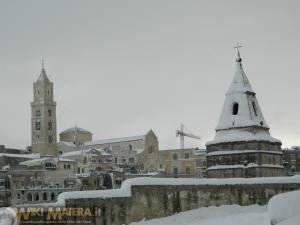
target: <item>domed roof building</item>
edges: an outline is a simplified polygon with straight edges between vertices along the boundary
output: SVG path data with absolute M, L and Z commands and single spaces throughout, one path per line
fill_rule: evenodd
M 77 146 L 84 143 L 85 142 L 92 141 L 92 133 L 89 131 L 79 127 L 75 126 L 75 127 L 70 128 L 63 131 L 59 134 L 60 138 L 60 142 L 70 142 Z
M 269 131 L 269 127 L 265 120 L 257 100 L 256 96 L 244 71 L 242 65 L 242 59 L 238 50 L 238 57 L 236 60 L 236 71 L 233 79 L 228 91 L 227 91 L 225 100 L 218 124 L 216 128 L 216 133 L 214 139 L 206 143 L 207 151 L 207 173 L 208 177 L 248 177 L 271 176 L 278 176 L 283 175 L 281 141 L 271 136 Z

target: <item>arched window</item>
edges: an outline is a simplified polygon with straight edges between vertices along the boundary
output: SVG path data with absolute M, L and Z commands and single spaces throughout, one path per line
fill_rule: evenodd
M 35 201 L 39 201 L 40 199 L 39 198 L 39 194 L 37 193 L 35 193 L 34 198 Z
M 237 115 L 238 113 L 239 108 L 239 104 L 238 103 L 234 103 L 232 109 L 232 115 Z
M 43 193 L 43 200 L 46 201 L 47 201 L 47 193 L 45 193 L 47 192 Z
M 54 201 L 55 199 L 55 193 L 51 193 L 51 200 Z
M 27 201 L 32 201 L 32 195 L 33 194 L 29 193 L 27 195 Z

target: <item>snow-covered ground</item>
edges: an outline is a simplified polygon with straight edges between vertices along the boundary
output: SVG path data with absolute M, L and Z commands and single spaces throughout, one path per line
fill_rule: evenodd
M 130 225 L 270 225 L 270 220 L 267 211 L 267 206 L 250 205 L 252 206 L 226 205 L 218 207 L 207 207 L 188 211 L 184 212 L 171 216 L 163 218 L 137 222 Z
M 272 224 L 285 225 L 296 225 L 300 224 L 300 191 L 299 190 L 280 194 L 275 196 L 271 198 L 268 204 L 268 210 L 272 223 Z

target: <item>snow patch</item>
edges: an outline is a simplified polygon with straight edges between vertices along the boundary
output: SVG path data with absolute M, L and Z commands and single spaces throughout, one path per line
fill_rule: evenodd
M 293 219 L 290 220 L 291 223 L 288 222 L 284 223 L 286 222 L 281 223 L 281 222 L 300 214 L 300 191 L 293 191 L 291 192 L 283 193 L 275 196 L 271 198 L 268 205 L 268 209 L 272 224 L 275 224 L 280 223 L 280 225 L 293 225 L 291 224 L 295 225 L 300 223 L 299 217 L 298 216 L 298 221 L 296 224 L 291 222 L 295 220 Z

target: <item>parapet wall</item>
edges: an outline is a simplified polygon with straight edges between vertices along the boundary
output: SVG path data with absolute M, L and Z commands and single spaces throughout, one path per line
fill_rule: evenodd
M 83 192 L 66 193 L 59 198 L 59 203 L 61 203 L 63 198 L 66 208 L 88 208 L 92 213 L 100 209 L 101 213 L 90 217 L 72 216 L 63 217 L 70 222 L 58 223 L 60 224 L 74 224 L 83 224 L 82 221 L 86 224 L 101 225 L 118 225 L 127 224 L 144 219 L 150 219 L 168 216 L 184 211 L 203 207 L 235 204 L 244 205 L 258 204 L 263 205 L 267 204 L 269 199 L 274 195 L 285 192 L 300 189 L 300 175 L 293 177 L 261 178 L 251 178 L 247 179 L 243 178 L 225 179 L 184 179 L 162 178 L 136 178 L 125 182 L 120 190 Z M 57 224 L 54 220 L 52 224 Z

